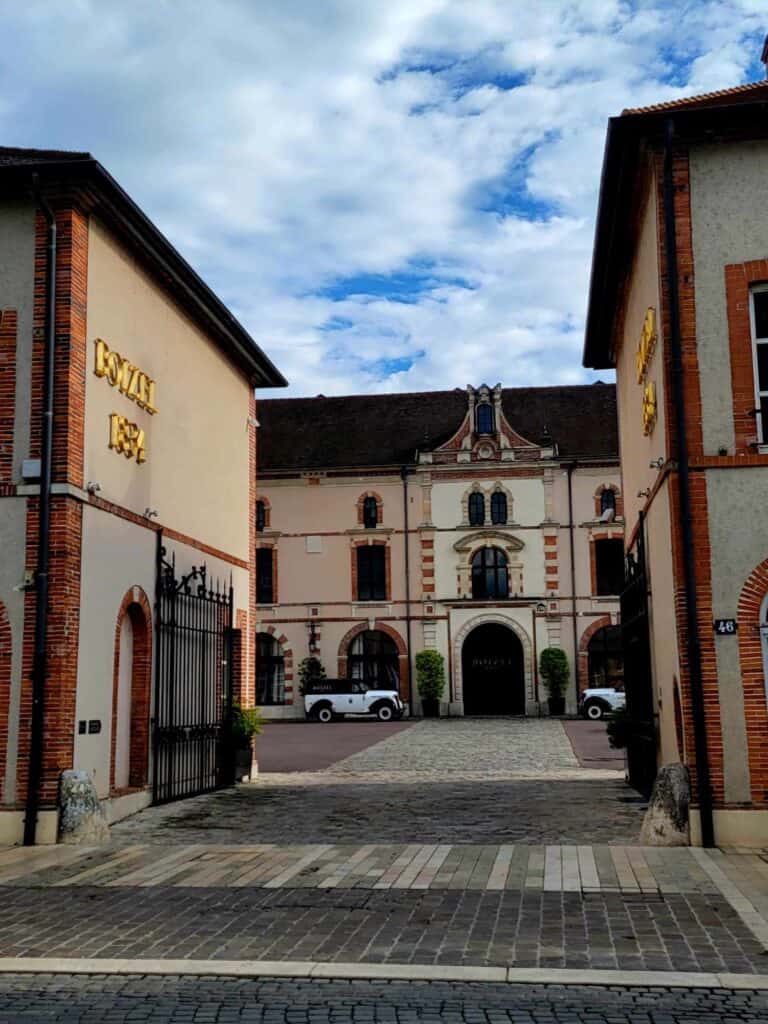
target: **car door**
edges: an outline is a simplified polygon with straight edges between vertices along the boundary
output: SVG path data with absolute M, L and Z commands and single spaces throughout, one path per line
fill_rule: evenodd
M 363 714 L 365 710 L 363 689 L 359 683 L 352 683 L 347 694 L 344 702 L 346 712 L 350 714 Z

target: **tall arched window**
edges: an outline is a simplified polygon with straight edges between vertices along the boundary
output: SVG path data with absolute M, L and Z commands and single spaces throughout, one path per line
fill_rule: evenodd
M 492 547 L 485 547 L 478 550 L 472 558 L 472 598 L 477 600 L 507 599 L 509 594 L 508 567 L 507 557 L 500 549 Z
M 257 634 L 257 658 L 256 662 L 257 684 L 257 702 L 258 706 L 273 705 L 281 705 L 286 703 L 285 691 L 284 658 L 277 640 L 269 634 Z
M 468 509 L 469 523 L 474 526 L 483 525 L 485 521 L 485 500 L 484 496 L 481 492 L 477 491 L 470 494 L 468 502 Z
M 363 524 L 365 528 L 376 528 L 378 521 L 378 506 L 376 498 L 372 496 L 368 496 L 364 499 L 363 506 Z
M 384 689 L 398 690 L 399 678 L 399 657 L 397 647 L 394 641 L 382 631 L 366 630 L 355 637 L 350 644 L 347 663 L 349 678 L 364 680 L 369 684 Z
M 615 515 L 616 510 L 616 496 L 614 491 L 609 488 L 604 488 L 600 496 L 600 508 L 601 514 L 611 509 Z
M 491 499 L 491 522 L 496 525 L 503 525 L 507 524 L 508 514 L 507 497 L 505 493 L 498 491 L 492 494 Z
M 476 409 L 476 425 L 477 433 L 482 434 L 494 434 L 494 418 L 493 407 L 487 403 L 480 403 Z
M 606 626 L 596 631 L 590 640 L 588 646 L 588 661 L 589 687 L 611 687 L 623 689 L 623 679 L 624 675 L 622 638 L 620 626 Z
M 256 531 L 261 532 L 265 531 L 266 521 L 266 507 L 264 501 L 260 500 L 256 502 Z

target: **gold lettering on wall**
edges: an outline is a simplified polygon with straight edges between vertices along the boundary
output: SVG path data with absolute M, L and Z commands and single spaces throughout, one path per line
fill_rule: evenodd
M 106 378 L 109 384 L 116 388 L 128 398 L 151 415 L 158 413 L 154 401 L 155 381 L 125 357 L 110 348 L 103 339 L 95 339 L 95 364 L 94 371 L 96 376 Z
M 146 461 L 145 438 L 145 432 L 136 424 L 131 422 L 127 418 L 116 413 L 111 413 L 109 419 L 110 424 L 109 437 L 109 447 L 127 458 L 135 458 L 137 463 L 140 464 Z
M 649 307 L 646 312 L 636 355 L 637 382 L 642 383 L 646 378 L 649 366 L 655 350 L 657 339 L 656 316 L 654 307 Z
M 642 409 L 643 429 L 644 435 L 648 436 L 652 433 L 656 423 L 657 415 L 657 404 L 655 383 L 652 381 L 647 381 L 644 386 L 643 393 Z

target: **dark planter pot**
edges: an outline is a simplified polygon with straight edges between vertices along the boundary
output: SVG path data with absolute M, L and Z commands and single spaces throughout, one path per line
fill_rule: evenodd
M 552 696 L 548 698 L 549 715 L 554 716 L 564 715 L 565 711 L 565 698 L 562 696 Z
M 440 707 L 440 703 L 438 699 L 431 698 L 433 699 L 422 699 L 422 713 L 424 718 L 434 718 L 439 717 Z
M 239 746 L 235 748 L 235 776 L 238 781 L 245 776 L 250 776 L 252 763 L 253 753 L 251 745 L 244 746 Z

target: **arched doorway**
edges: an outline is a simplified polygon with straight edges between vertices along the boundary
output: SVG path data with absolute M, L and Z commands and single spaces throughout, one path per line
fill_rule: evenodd
M 592 688 L 614 688 L 623 690 L 624 680 L 623 649 L 621 631 L 621 626 L 603 626 L 595 632 L 588 643 L 588 685 Z
M 112 791 L 144 787 L 148 782 L 151 661 L 151 608 L 144 592 L 136 586 L 126 594 L 118 614 L 115 637 L 110 782 Z
M 519 638 L 512 630 L 498 623 L 486 623 L 478 626 L 467 636 L 462 649 L 462 668 L 464 711 L 465 715 L 521 715 L 525 713 L 525 677 L 523 648 Z
M 354 637 L 349 647 L 347 663 L 347 674 L 350 679 L 360 679 L 378 688 L 399 691 L 399 654 L 397 646 L 392 638 L 380 630 L 366 630 Z

